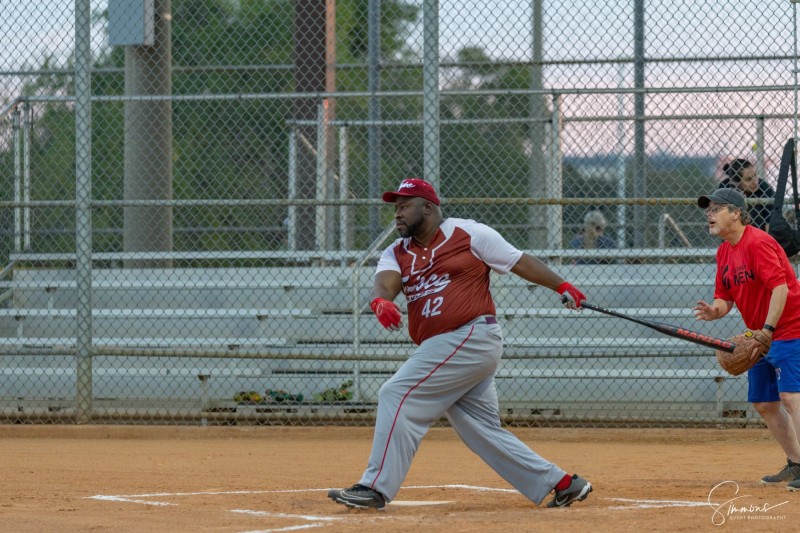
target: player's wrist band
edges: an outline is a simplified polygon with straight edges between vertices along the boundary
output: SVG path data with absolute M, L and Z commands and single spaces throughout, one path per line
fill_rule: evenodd
M 769 324 L 764 324 L 764 325 L 762 329 L 767 330 L 774 333 L 775 331 L 775 327 Z

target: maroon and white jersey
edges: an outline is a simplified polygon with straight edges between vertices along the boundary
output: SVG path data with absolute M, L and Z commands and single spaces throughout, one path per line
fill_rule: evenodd
M 418 344 L 435 335 L 454 330 L 482 315 L 495 315 L 495 306 L 490 293 L 490 270 L 503 274 L 509 272 L 522 256 L 522 252 L 511 245 L 495 230 L 473 220 L 448 218 L 443 221 L 431 243 L 426 248 L 412 238 L 401 238 L 385 249 L 377 265 L 376 273 L 387 270 L 400 272 L 403 290 L 408 304 L 409 333 L 413 341 Z

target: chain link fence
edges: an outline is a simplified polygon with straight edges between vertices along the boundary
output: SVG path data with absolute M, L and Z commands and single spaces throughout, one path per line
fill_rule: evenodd
M 795 5 L 785 0 L 661 2 L 358 0 L 235 1 L 229 0 L 48 0 L 10 3 L 0 24 L 4 53 L 0 61 L 0 287 L 0 417 L 4 423 L 371 424 L 379 387 L 414 350 L 406 334 L 383 331 L 367 308 L 376 258 L 394 235 L 391 209 L 379 197 L 408 176 L 424 177 L 439 188 L 446 216 L 477 219 L 497 229 L 513 244 L 545 260 L 597 304 L 728 338 L 743 327 L 738 315 L 698 326 L 690 310 L 696 300 L 712 298 L 715 239 L 710 237 L 695 198 L 716 188 L 734 158 L 752 161 L 761 183 L 774 186 L 783 143 L 796 133 Z M 561 308 L 555 294 L 510 275 L 494 279 L 494 294 L 507 348 L 496 382 L 505 422 L 526 425 L 743 425 L 760 423 L 746 403 L 746 380 L 722 374 L 709 350 L 586 310 L 578 315 Z

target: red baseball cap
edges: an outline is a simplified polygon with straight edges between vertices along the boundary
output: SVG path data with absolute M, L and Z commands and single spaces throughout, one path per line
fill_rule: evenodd
M 383 202 L 392 203 L 396 201 L 398 197 L 421 197 L 440 206 L 440 201 L 433 186 L 424 180 L 419 178 L 410 178 L 402 181 L 397 190 L 393 191 L 384 192 L 382 196 Z

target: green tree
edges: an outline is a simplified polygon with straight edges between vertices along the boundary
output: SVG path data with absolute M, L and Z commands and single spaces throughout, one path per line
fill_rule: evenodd
M 463 121 L 463 125 L 448 125 L 441 128 L 441 149 L 442 189 L 445 196 L 528 198 L 530 176 L 530 142 L 528 129 L 523 120 L 530 115 L 531 97 L 502 93 L 506 89 L 530 89 L 530 69 L 496 63 L 479 47 L 465 47 L 458 52 L 456 62 L 461 66 L 445 72 L 449 89 L 480 89 L 499 90 L 497 95 L 452 95 L 441 98 L 441 118 Z M 463 206 L 449 211 L 452 215 L 478 219 L 500 229 L 509 240 L 519 246 L 527 246 L 529 208 L 525 206 Z M 538 176 L 534 178 L 543 180 L 546 176 Z
M 173 102 L 173 198 L 182 199 L 286 198 L 287 194 L 289 119 L 292 115 L 291 102 L 285 99 L 202 100 Z M 220 94 L 274 94 L 294 91 L 292 70 L 294 1 L 239 0 L 172 0 L 173 93 L 177 95 Z M 282 247 L 281 239 L 267 237 L 259 228 L 282 226 L 286 208 L 238 207 L 183 207 L 174 209 L 175 228 L 193 228 L 202 230 L 178 232 L 173 239 L 177 250 L 242 249 L 269 249 Z M 71 104 L 48 103 L 37 112 L 31 164 L 34 177 L 34 200 L 75 198 L 73 110 Z M 124 124 L 123 103 L 102 101 L 92 105 L 93 199 L 122 200 Z M 367 0 L 337 0 L 337 64 L 364 63 L 367 46 Z M 418 17 L 419 6 L 402 0 L 382 1 L 381 53 L 384 60 L 402 61 L 414 55 L 406 40 Z M 38 251 L 68 251 L 74 249 L 74 209 L 44 209 L 36 212 L 35 228 L 42 230 L 33 241 Z M 94 95 L 124 95 L 124 49 L 117 47 L 96 58 L 91 88 Z M 95 251 L 121 250 L 122 208 L 105 208 L 93 212 Z M 35 78 L 26 88 L 26 94 L 74 94 L 71 76 L 47 74 Z M 366 68 L 339 69 L 336 86 L 343 91 L 365 91 L 367 86 Z M 367 99 L 341 99 L 337 111 L 339 119 L 358 119 L 366 116 Z M 381 82 L 385 90 L 411 89 L 419 76 L 407 76 L 395 71 L 386 71 Z M 396 176 L 405 163 L 390 160 L 385 171 Z M 364 161 L 356 157 L 353 162 L 353 175 L 366 174 Z M 355 136 L 352 152 L 362 153 L 366 142 L 364 136 Z M 14 155 L 8 149 L 1 154 L 4 166 L 10 165 Z M 44 64 L 42 71 L 58 65 Z M 97 13 L 95 19 L 102 19 L 106 13 Z M 395 139 L 388 135 L 387 146 Z M 10 182 L 5 190 L 14 190 Z

